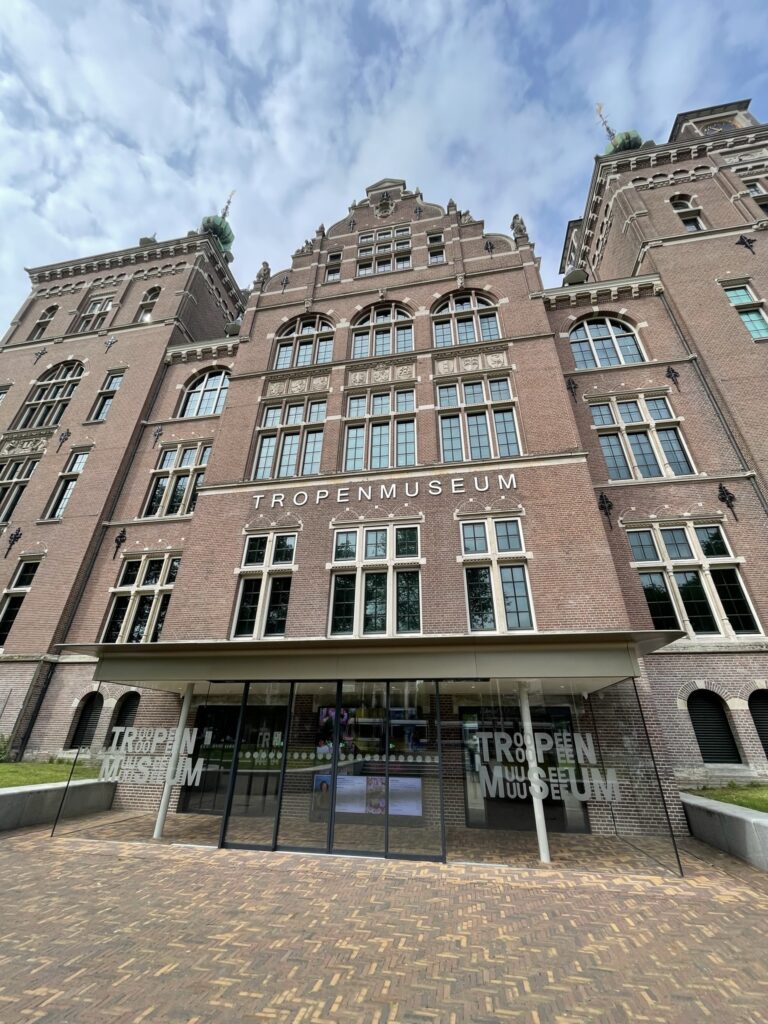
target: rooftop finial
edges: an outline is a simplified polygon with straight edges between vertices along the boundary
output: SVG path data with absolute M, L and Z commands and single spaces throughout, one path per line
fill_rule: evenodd
M 603 103 L 599 102 L 595 104 L 595 109 L 599 119 L 605 130 L 610 141 L 613 142 L 616 134 L 609 124 L 604 112 L 604 108 Z
M 222 210 L 221 215 L 225 219 L 228 215 L 229 210 L 232 200 L 232 199 L 235 194 L 235 190 L 232 190 L 229 195 Z

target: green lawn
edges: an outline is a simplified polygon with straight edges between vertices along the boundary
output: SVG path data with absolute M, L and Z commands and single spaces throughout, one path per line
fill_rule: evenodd
M 731 785 L 720 788 L 705 788 L 692 791 L 694 795 L 698 795 L 702 797 L 738 805 L 759 811 L 768 812 L 768 785 L 753 784 L 745 785 Z
M 48 763 L 44 762 L 22 762 L 14 763 L 0 762 L 0 788 L 66 781 L 69 777 L 71 769 L 71 764 L 67 762 Z M 79 779 L 92 778 L 98 775 L 99 767 L 86 764 L 76 766 L 73 778 Z

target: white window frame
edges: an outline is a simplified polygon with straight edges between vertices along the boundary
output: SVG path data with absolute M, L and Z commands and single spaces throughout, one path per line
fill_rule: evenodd
M 48 521 L 59 522 L 62 518 L 67 508 L 78 479 L 84 470 L 91 448 L 81 448 L 72 450 L 58 479 L 52 495 L 47 505 L 43 518 Z
M 418 636 L 424 634 L 423 582 L 421 568 L 427 562 L 423 555 L 421 528 L 424 519 L 413 519 L 396 521 L 367 521 L 364 525 L 332 523 L 331 544 L 331 560 L 325 565 L 330 574 L 329 600 L 326 635 L 334 639 L 348 639 L 378 637 Z M 419 631 L 397 631 L 396 575 L 399 571 L 414 571 L 418 573 L 419 591 Z M 386 585 L 387 592 L 386 607 L 387 629 L 382 632 L 364 632 L 365 578 L 366 573 L 386 573 L 387 578 Z M 332 625 L 335 589 L 335 578 L 340 575 L 355 575 L 355 603 L 353 621 L 353 631 L 349 633 L 332 632 Z M 417 529 L 418 555 L 396 556 L 396 530 L 403 529 Z M 385 557 L 364 557 L 367 531 L 387 531 L 387 552 Z M 337 534 L 356 533 L 355 559 L 337 560 L 335 556 Z
M 283 326 L 275 338 L 270 370 L 281 372 L 296 368 L 302 369 L 312 366 L 328 366 L 332 364 L 335 333 L 335 328 L 328 317 L 318 314 L 312 316 L 306 316 L 296 318 L 288 324 Z M 312 342 L 309 362 L 298 362 L 301 343 Z M 330 342 L 331 359 L 318 361 L 318 354 L 321 342 Z M 291 348 L 289 358 L 284 366 L 279 365 L 281 349 Z
M 528 564 L 531 554 L 526 548 L 521 515 L 507 512 L 490 516 L 472 515 L 455 516 L 459 527 L 460 554 L 456 556 L 457 563 L 461 566 L 467 631 L 471 635 L 516 635 L 537 633 L 538 629 Z M 521 566 L 524 570 L 527 596 L 532 625 L 527 629 L 508 629 L 500 569 L 507 566 Z M 467 568 L 488 568 L 490 572 L 491 588 L 496 629 L 491 630 L 472 630 L 471 623 L 470 605 L 466 572 Z M 520 551 L 499 551 L 496 529 L 496 523 L 516 522 L 520 537 Z M 482 524 L 485 529 L 488 551 L 465 553 L 464 528 L 466 524 L 477 525 Z
M 237 642 L 246 642 L 256 639 L 279 640 L 284 639 L 285 633 L 265 634 L 266 620 L 272 593 L 272 586 L 275 578 L 292 578 L 298 570 L 297 556 L 299 532 L 295 529 L 290 530 L 254 530 L 244 533 L 244 543 L 240 566 L 234 571 L 237 578 L 236 595 L 230 630 L 230 639 Z M 236 634 L 236 630 L 246 581 L 255 578 L 261 579 L 261 583 L 253 632 L 249 634 Z M 246 564 L 246 558 L 250 540 L 257 537 L 266 537 L 266 543 L 264 560 L 257 564 Z M 286 561 L 274 562 L 278 538 L 292 537 L 294 542 L 293 556 L 290 562 Z M 292 583 L 289 596 L 289 610 L 293 589 Z
M 489 296 L 476 289 L 464 292 L 452 293 L 446 296 L 434 307 L 430 315 L 431 327 L 431 347 L 436 350 L 459 348 L 466 348 L 480 344 L 490 344 L 502 342 L 504 338 L 498 306 Z M 438 322 L 443 323 L 448 322 L 451 338 L 451 345 L 436 345 L 435 327 Z M 471 319 L 473 324 L 474 340 L 470 342 L 459 341 L 458 322 Z M 493 315 L 495 319 L 497 336 L 493 338 L 482 338 L 481 318 Z M 456 299 L 461 300 L 470 299 L 470 309 L 456 309 Z
M 101 633 L 102 643 L 127 643 L 141 598 L 152 595 L 152 602 L 146 626 L 139 644 L 150 643 L 157 623 L 164 596 L 172 594 L 175 582 L 168 583 L 167 579 L 172 562 L 176 559 L 181 563 L 181 552 L 146 552 L 136 556 L 128 553 L 121 557 L 117 582 L 109 589 L 110 599 L 107 613 Z M 107 641 L 106 637 L 118 598 L 128 596 L 129 601 L 115 640 Z M 146 585 L 142 584 L 149 562 L 156 560 L 163 560 L 158 583 Z M 134 561 L 140 561 L 138 572 L 135 583 L 121 586 L 126 564 Z
M 766 316 L 764 300 L 757 297 L 751 281 L 742 280 L 740 281 L 724 281 L 720 282 L 730 306 L 737 312 L 744 328 L 748 333 L 753 342 L 758 343 L 768 341 L 768 316 Z M 754 336 L 746 323 L 743 314 L 758 313 L 766 327 L 766 332 L 764 336 Z M 747 301 L 735 302 L 730 298 L 729 291 L 745 290 L 750 297 Z
M 125 369 L 116 369 L 107 373 L 103 384 L 97 394 L 88 422 L 100 423 L 105 421 L 114 401 L 116 395 L 122 385 L 125 373 Z M 103 412 L 102 407 L 109 399 L 109 404 Z M 117 383 L 113 383 L 116 379 Z
M 436 384 L 435 399 L 435 406 L 438 416 L 438 430 L 441 461 L 446 464 L 457 464 L 468 461 L 477 462 L 506 460 L 520 458 L 524 451 L 521 438 L 517 401 L 510 377 L 503 373 L 489 373 L 480 377 L 440 379 Z M 485 413 L 488 429 L 491 454 L 488 458 L 472 458 L 467 417 L 477 412 Z M 517 455 L 500 455 L 494 413 L 511 411 L 519 450 Z M 446 461 L 443 443 L 442 419 L 449 416 L 458 416 L 460 423 L 462 459 Z M 491 396 L 491 381 L 507 381 L 510 398 L 494 400 Z M 483 398 L 481 402 L 465 402 L 465 386 L 467 385 L 480 384 L 483 391 Z M 457 403 L 453 405 L 441 405 L 441 389 L 455 386 L 457 394 Z
M 189 512 L 189 506 L 196 487 L 199 488 L 204 480 L 205 471 L 212 452 L 212 438 L 199 441 L 180 442 L 174 445 L 166 445 L 161 450 L 155 467 L 152 472 L 149 487 L 142 508 L 141 519 L 153 520 L 167 518 L 175 519 L 193 514 L 194 508 Z M 167 511 L 177 480 L 182 477 L 187 477 L 188 481 L 182 499 L 179 511 L 171 513 Z M 157 481 L 163 478 L 167 479 L 168 483 L 163 491 L 157 513 L 148 514 L 148 510 L 154 493 Z M 183 464 L 184 452 L 195 450 L 193 461 Z M 164 465 L 170 453 L 175 453 L 172 464 Z
M 597 405 L 610 405 L 614 424 L 591 424 L 591 429 L 599 435 L 617 435 L 631 474 L 630 478 L 607 478 L 617 484 L 642 481 L 657 481 L 665 479 L 689 478 L 699 473 L 682 430 L 683 418 L 676 415 L 670 399 L 670 391 L 667 387 L 644 392 L 612 393 L 608 395 L 591 395 L 585 400 L 592 418 L 591 407 Z M 673 473 L 657 434 L 657 429 L 676 429 L 679 442 L 691 468 L 691 472 L 687 474 Z M 658 476 L 645 477 L 641 473 L 633 450 L 628 438 L 628 434 L 645 432 L 661 472 Z M 648 410 L 647 399 L 663 398 L 672 414 L 669 418 L 655 420 Z M 642 419 L 629 423 L 623 422 L 618 405 L 624 402 L 636 402 L 640 409 Z M 603 462 L 608 474 L 608 468 L 603 455 Z
M 592 371 L 616 369 L 621 366 L 638 366 L 648 362 L 648 356 L 638 332 L 636 328 L 618 316 L 607 316 L 593 315 L 584 318 L 570 327 L 568 335 L 569 344 L 576 371 Z M 596 321 L 607 323 L 615 354 L 619 357 L 619 362 L 614 364 L 601 364 L 590 328 Z M 640 362 L 628 362 L 625 358 L 617 339 L 614 327 L 614 321 L 628 329 L 624 333 L 631 333 L 641 356 Z M 577 365 L 573 350 L 573 342 L 582 343 L 586 340 L 590 348 L 595 365 L 590 367 L 582 367 Z M 587 335 L 586 339 L 574 338 L 573 333 L 579 328 L 583 329 Z
M 630 567 L 641 573 L 655 572 L 663 574 L 669 596 L 677 616 L 680 630 L 684 630 L 689 639 L 727 638 L 731 640 L 739 640 L 762 636 L 764 632 L 756 608 L 747 588 L 739 567 L 745 563 L 745 557 L 733 555 L 733 548 L 725 531 L 723 521 L 710 516 L 693 519 L 679 520 L 674 519 L 642 523 L 625 524 L 626 533 L 651 532 L 658 556 L 657 560 L 637 561 L 631 558 Z M 753 633 L 735 632 L 724 610 L 711 576 L 711 568 L 733 568 L 737 573 L 743 594 L 759 631 Z M 694 570 L 698 572 L 713 617 L 719 629 L 719 633 L 696 633 L 691 626 L 674 575 L 675 571 Z M 725 544 L 728 554 L 724 556 L 708 556 L 704 554 L 696 528 L 718 527 Z M 681 529 L 685 531 L 687 542 L 692 553 L 692 558 L 669 558 L 662 532 L 668 529 Z

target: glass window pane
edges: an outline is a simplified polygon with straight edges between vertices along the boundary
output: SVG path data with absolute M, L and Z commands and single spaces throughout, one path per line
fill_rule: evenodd
M 365 429 L 362 425 L 361 426 L 347 427 L 346 434 L 345 470 L 359 470 L 363 468 L 364 456 L 364 441 Z
M 632 432 L 627 436 L 634 455 L 641 476 L 645 478 L 661 476 L 662 474 L 647 433 L 643 432 Z
M 309 341 L 299 343 L 297 355 L 296 366 L 305 366 L 311 364 L 312 356 L 313 342 Z
M 189 479 L 188 475 L 176 476 L 166 511 L 166 515 L 175 515 L 181 510 L 182 501 L 188 485 Z
M 324 421 L 326 417 L 327 405 L 325 401 L 310 402 L 308 421 L 311 422 L 320 422 Z
M 348 417 L 360 417 L 365 415 L 366 409 L 366 398 L 363 396 L 355 396 L 348 399 Z
M 488 549 L 486 527 L 484 523 L 463 523 L 462 528 L 463 549 L 466 554 L 482 553 L 486 553 Z
M 112 610 L 103 638 L 103 643 L 116 643 L 131 599 L 126 595 L 120 595 L 115 598 Z M 13 621 L 9 625 L 7 619 L 9 612 L 9 606 L 7 604 L 0 623 L 0 645 L 4 643 Z M 22 600 L 18 599 L 19 608 Z M 12 616 L 15 620 L 15 612 Z
M 750 310 L 748 311 L 740 311 L 739 315 L 744 323 L 753 339 L 759 339 L 768 338 L 768 321 L 761 310 Z
M 676 571 L 674 577 L 692 629 L 696 633 L 719 633 L 718 628 L 710 607 L 698 571 Z
M 334 560 L 352 560 L 356 557 L 357 531 L 338 531 L 335 536 Z
M 396 412 L 410 412 L 415 410 L 415 397 L 414 392 L 410 390 L 398 391 L 396 394 Z
M 518 629 L 531 629 L 533 625 L 527 588 L 525 568 L 521 566 L 501 566 L 500 572 L 504 602 L 507 628 L 511 630 Z
M 491 340 L 500 338 L 497 318 L 495 314 L 481 314 L 479 317 L 481 332 L 481 336 L 483 340 Z
M 367 331 L 362 333 L 356 333 L 353 338 L 353 347 L 352 358 L 364 358 L 368 356 L 369 350 L 369 335 Z
M 669 559 L 691 559 L 693 555 L 687 538 L 685 529 L 681 528 L 667 528 L 660 530 Z
M 440 407 L 454 407 L 458 405 L 458 397 L 456 384 L 438 387 L 438 403 Z
M 260 565 L 264 563 L 267 541 L 267 536 L 252 536 L 247 539 L 244 561 L 244 565 Z
M 662 420 L 671 418 L 671 410 L 667 401 L 665 398 L 647 398 L 646 402 L 650 415 L 653 420 Z
M 418 536 L 418 529 L 415 525 L 408 527 L 400 527 L 395 529 L 395 557 L 418 557 L 419 553 Z
M 416 464 L 415 424 L 414 420 L 400 420 L 396 422 L 396 466 L 412 466 Z
M 332 339 L 319 339 L 317 346 L 317 356 L 316 360 L 318 364 L 330 362 L 332 359 L 332 348 L 333 344 Z
M 246 579 L 243 582 L 240 600 L 234 633 L 235 637 L 244 636 L 252 636 L 255 628 L 259 598 L 261 590 L 262 581 L 259 577 Z
M 613 339 L 609 337 L 596 337 L 594 331 L 592 331 L 592 339 L 600 366 L 609 366 L 620 365 L 621 360 L 617 351 L 614 345 Z
M 485 413 L 469 413 L 467 418 L 470 457 L 474 459 L 481 459 L 490 458 L 491 453 L 487 419 Z
M 287 407 L 285 424 L 294 425 L 302 422 L 303 418 L 304 410 L 303 404 L 292 404 Z
M 651 530 L 641 530 L 639 531 L 631 531 L 627 534 L 633 558 L 636 561 L 658 561 L 659 557 Z
M 576 368 L 595 368 L 597 364 L 592 348 L 588 341 L 571 341 L 571 348 Z
M 364 577 L 363 633 L 381 633 L 386 632 L 387 624 L 386 614 L 387 598 L 387 573 L 366 573 Z
M 520 454 L 514 415 L 511 408 L 494 412 L 494 418 L 499 456 L 504 457 L 516 456 Z
M 518 521 L 512 520 L 510 521 L 502 521 L 495 524 L 496 537 L 498 550 L 502 552 L 522 550 L 522 541 Z
M 509 381 L 504 379 L 490 381 L 490 393 L 492 401 L 503 401 L 511 399 L 511 395 Z
M 352 633 L 354 628 L 354 613 L 356 578 L 355 574 L 335 575 L 333 582 L 333 602 L 331 620 L 331 634 L 345 634 Z
M 736 287 L 732 288 L 726 288 L 725 293 L 732 305 L 736 305 L 753 302 L 754 300 L 749 290 L 745 287 Z
M 374 351 L 375 355 L 388 355 L 391 350 L 391 333 L 389 329 L 377 329 L 374 336 L 375 340 L 374 345 Z
M 161 596 L 158 611 L 150 640 L 153 642 L 159 642 L 164 625 L 171 596 L 171 593 L 166 593 Z
M 467 344 L 476 342 L 475 328 L 473 319 L 471 318 L 457 318 L 456 323 L 457 336 L 459 344 Z
M 421 627 L 420 618 L 420 606 L 419 575 L 418 571 L 402 571 L 396 573 L 396 629 L 398 633 L 409 632 L 419 632 Z
M 670 468 L 675 475 L 682 475 L 691 474 L 693 470 L 682 445 L 677 428 L 663 428 L 656 432 Z
M 387 533 L 386 529 L 371 529 L 365 531 L 365 559 L 378 559 L 387 557 Z
M 371 401 L 372 401 L 371 410 L 373 415 L 381 415 L 389 413 L 390 409 L 390 396 L 387 392 L 386 394 L 373 394 Z
M 443 461 L 447 462 L 462 461 L 463 457 L 462 450 L 460 421 L 458 416 L 445 416 L 440 419 Z
M 614 419 L 610 404 L 606 403 L 597 403 L 590 405 L 590 410 L 593 424 L 598 425 L 613 425 Z
M 631 479 L 631 472 L 618 434 L 602 434 L 599 439 L 610 479 Z
M 485 567 L 473 567 L 465 569 L 469 612 L 470 630 L 475 631 L 495 630 L 496 626 L 491 584 L 490 569 Z
M 296 535 L 278 535 L 275 540 L 273 560 L 273 564 L 289 564 L 293 562 L 296 543 Z
M 661 573 L 642 573 L 640 577 L 654 628 L 662 630 L 669 629 L 679 629 L 679 625 L 676 612 L 668 591 L 665 576 Z
M 126 638 L 126 643 L 140 643 L 144 637 L 155 596 L 153 593 L 152 595 L 143 595 L 139 598 L 133 619 Z
M 709 526 L 696 527 L 696 533 L 704 555 L 706 557 L 729 557 L 729 552 L 720 527 L 717 525 L 707 525 Z
M 294 475 L 296 470 L 296 462 L 299 444 L 299 433 L 290 433 L 283 436 L 282 446 L 278 470 L 278 477 L 286 477 Z
M 484 395 L 483 386 L 481 382 L 464 383 L 464 398 L 466 405 L 484 403 Z
M 276 443 L 276 437 L 273 435 L 261 438 L 255 473 L 254 474 L 255 479 L 265 479 L 270 477 L 272 473 L 272 468 Z
M 724 611 L 735 633 L 758 633 L 758 628 L 741 585 L 738 573 L 735 568 L 712 568 L 711 576 Z
M 452 345 L 451 325 L 450 321 L 440 321 L 434 323 L 434 343 L 436 347 L 446 347 Z
M 285 634 L 291 585 L 292 581 L 290 577 L 279 576 L 272 579 L 264 632 L 265 636 Z
M 398 325 L 396 329 L 396 352 L 408 352 L 413 350 L 413 330 L 411 325 Z
M 305 475 L 316 474 L 320 472 L 323 438 L 323 430 L 309 431 L 306 435 L 304 457 L 302 465 L 302 473 Z
M 370 469 L 385 468 L 389 466 L 389 423 L 384 424 L 373 424 L 371 428 L 370 461 Z
M 619 413 L 623 422 L 627 423 L 642 422 L 643 418 L 638 401 L 622 401 L 618 403 Z

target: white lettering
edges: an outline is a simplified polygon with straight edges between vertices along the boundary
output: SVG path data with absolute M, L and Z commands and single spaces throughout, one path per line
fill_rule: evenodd
M 574 733 L 576 757 L 579 763 L 583 764 L 588 763 L 596 765 L 597 761 L 593 739 L 591 734 Z
M 277 506 L 282 508 L 284 504 L 284 493 L 280 492 L 276 492 L 276 493 L 272 495 L 271 506 L 273 508 Z
M 366 500 L 370 502 L 372 495 L 372 489 L 369 485 L 368 487 L 358 486 L 358 501 Z
M 264 495 L 260 494 L 256 494 L 254 497 L 254 504 L 255 510 L 259 510 L 260 503 Z
M 386 485 L 382 484 L 380 488 L 380 493 L 381 499 L 393 499 L 397 497 L 397 485 L 393 483 L 390 485 Z
M 300 491 L 293 495 L 293 504 L 296 506 L 302 506 L 306 504 L 308 500 L 308 493 L 304 491 Z M 298 500 L 303 497 L 303 500 Z
M 474 484 L 475 490 L 482 492 L 489 490 L 489 480 L 487 475 L 482 478 L 485 486 L 480 486 L 478 477 L 474 477 Z
M 515 474 L 510 474 L 507 478 L 500 473 L 497 478 L 498 484 L 500 490 L 507 490 L 516 488 Z
M 531 795 L 536 799 L 544 799 L 548 796 L 549 792 L 544 771 L 538 767 L 531 767 L 529 770 L 529 778 Z
M 498 733 L 494 733 L 496 756 L 496 760 L 499 761 L 503 760 L 512 761 L 512 750 L 511 752 L 512 740 L 508 733 Z
M 477 739 L 481 746 L 481 756 L 484 761 L 489 760 L 489 740 L 494 734 L 490 732 L 481 731 L 476 733 Z
M 174 782 L 178 785 L 196 786 L 200 784 L 204 760 L 200 757 L 193 765 L 191 759 L 185 758 L 179 764 Z
M 418 481 L 407 481 L 405 484 L 405 490 L 406 496 L 412 498 L 418 496 L 419 492 L 420 486 Z M 411 491 L 410 489 L 411 487 L 415 488 Z
M 554 749 L 554 742 L 550 734 L 537 732 L 535 735 L 535 741 L 537 760 L 540 761 L 544 759 L 544 752 Z
M 192 754 L 194 748 L 198 730 L 196 728 L 184 730 L 180 747 L 180 754 L 185 755 Z
M 451 491 L 455 494 L 460 493 L 464 493 L 465 487 L 463 478 L 451 478 Z
M 320 503 L 320 501 L 326 499 L 329 495 L 329 491 L 326 489 L 318 489 L 315 498 L 315 503 L 316 505 Z
M 483 764 L 480 770 L 480 775 L 481 795 L 485 798 L 503 798 L 504 794 L 503 775 L 503 770 L 500 765 L 496 765 L 491 773 L 487 765 Z
M 125 728 L 124 737 L 124 741 L 122 747 L 123 752 L 128 753 L 133 753 L 133 743 L 134 739 L 137 735 L 138 731 L 136 728 L 129 727 Z
M 166 742 L 168 733 L 167 729 L 159 727 L 154 730 L 154 735 L 152 739 L 151 750 L 152 754 L 155 754 L 159 745 Z
M 341 503 L 349 501 L 349 488 L 338 488 L 337 491 L 337 502 Z
M 430 495 L 434 495 L 436 496 L 442 494 L 442 482 L 439 480 L 430 480 L 428 486 L 428 490 Z
M 126 727 L 115 726 L 117 727 L 113 727 L 112 743 L 109 749 L 112 750 L 117 750 L 119 746 L 118 740 L 119 740 Z

